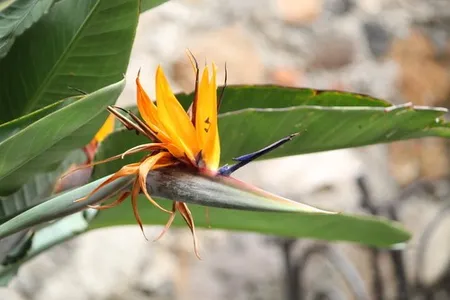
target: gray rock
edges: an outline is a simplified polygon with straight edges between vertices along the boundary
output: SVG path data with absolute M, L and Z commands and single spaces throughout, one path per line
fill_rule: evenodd
M 382 57 L 386 54 L 389 49 L 390 45 L 391 37 L 387 30 L 377 22 L 367 22 L 363 24 L 363 26 L 369 47 L 373 55 L 377 58 Z
M 354 0 L 325 0 L 324 3 L 324 9 L 332 14 L 340 16 L 349 13 L 355 5 Z

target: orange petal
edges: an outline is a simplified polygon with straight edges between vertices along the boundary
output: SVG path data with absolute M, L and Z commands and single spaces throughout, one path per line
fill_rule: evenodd
M 107 136 L 114 131 L 115 121 L 114 116 L 111 114 L 110 114 L 103 125 L 96 134 L 94 138 L 95 141 L 99 142 L 103 141 L 106 137 Z
M 119 198 L 115 200 L 115 201 L 109 204 L 103 205 L 90 205 L 87 207 L 93 208 L 99 210 L 103 210 L 115 207 L 116 206 L 121 204 L 130 194 L 130 192 L 126 191 L 128 192 L 123 192 L 119 197 Z
M 169 213 L 171 212 L 162 207 L 155 201 L 152 198 L 149 194 L 147 188 L 146 184 L 147 180 L 147 175 L 149 171 L 153 169 L 156 163 L 162 158 L 166 156 L 170 156 L 171 155 L 167 152 L 161 152 L 157 154 L 149 157 L 143 161 L 140 165 L 139 170 L 139 180 L 140 186 L 145 195 L 150 202 L 161 210 L 165 212 Z
M 199 77 L 199 73 L 198 62 L 190 51 L 190 50 L 186 49 L 186 53 L 193 69 L 195 77 L 194 98 L 194 99 L 188 109 L 187 112 L 188 115 L 191 120 L 191 122 L 195 125 L 196 110 L 198 94 Z
M 115 120 L 114 115 L 110 114 L 109 115 L 105 122 L 96 134 L 89 144 L 84 147 L 83 149 L 85 152 L 87 157 L 87 161 L 88 163 L 93 161 L 98 145 L 98 143 L 102 142 L 106 137 L 108 135 L 114 131 Z
M 138 109 L 141 115 L 145 122 L 150 128 L 153 132 L 157 133 L 158 139 L 164 142 L 170 142 L 170 138 L 168 136 L 164 131 L 163 126 L 159 120 L 156 106 L 145 91 L 142 86 L 139 79 L 139 72 L 136 79 L 137 91 L 137 103 Z
M 185 160 L 186 158 L 185 152 L 181 149 L 175 145 L 171 143 L 168 143 L 163 146 L 172 154 L 172 155 L 180 160 Z M 190 162 L 190 160 L 187 161 Z
M 174 160 L 171 156 L 171 158 L 170 160 L 166 160 L 162 159 L 154 165 L 153 170 L 155 170 L 161 168 L 172 166 L 174 166 L 180 163 L 178 160 Z
M 168 230 L 173 222 L 174 219 L 176 214 L 176 207 L 175 203 L 177 202 L 174 202 L 172 206 L 172 211 L 170 216 L 165 226 L 157 238 L 154 239 L 154 241 L 156 241 L 163 237 L 164 235 Z
M 146 148 L 140 149 L 136 149 L 132 151 L 129 151 L 133 149 L 134 148 L 132 148 L 121 154 L 113 156 L 109 158 L 100 161 L 92 162 L 94 163 L 85 164 L 72 168 L 63 174 L 59 179 L 60 180 L 64 179 L 67 176 L 71 174 L 76 171 L 83 169 L 92 167 L 101 164 L 109 162 L 115 160 L 124 158 L 124 156 L 140 152 L 141 151 L 147 150 Z M 138 145 L 137 147 L 133 147 L 135 148 L 139 147 Z
M 204 147 L 202 152 L 204 161 L 208 169 L 216 171 L 220 164 L 220 142 L 218 130 L 217 121 L 211 124 L 211 129 L 212 134 L 209 136 L 207 141 Z
M 127 176 L 138 173 L 140 163 L 134 163 L 132 164 L 126 165 L 124 166 L 118 171 L 105 181 L 96 188 L 87 196 L 77 200 L 74 201 L 77 202 L 83 201 L 87 199 L 96 192 L 106 185 L 117 179 L 121 177 Z
M 195 117 L 196 122 L 195 126 L 198 140 L 201 149 L 203 149 L 206 142 L 208 132 L 210 129 L 210 119 L 212 102 L 209 98 L 209 74 L 208 69 L 206 66 L 203 71 L 202 76 L 199 87 L 198 94 L 197 102 L 196 119 Z
M 156 106 L 145 91 L 142 86 L 139 79 L 140 71 L 139 72 L 135 81 L 136 82 L 137 90 L 137 104 L 139 112 L 142 117 L 147 124 L 152 124 L 157 125 L 158 123 L 157 108 Z
M 201 258 L 198 251 L 198 243 L 195 231 L 195 227 L 193 218 L 191 213 L 186 204 L 182 202 L 175 202 L 176 209 L 180 212 L 191 231 L 193 239 L 194 247 L 194 251 L 198 259 L 202 259 Z
M 166 148 L 164 143 L 149 143 L 147 144 L 145 144 L 139 145 L 129 149 L 120 155 L 120 156 L 123 160 L 124 156 L 136 153 L 143 151 L 150 151 L 157 150 L 162 148 Z
M 144 235 L 145 239 L 148 240 L 145 234 L 143 227 L 142 221 L 139 214 L 137 205 L 137 201 L 140 190 L 140 186 L 139 181 L 136 177 L 131 194 L 131 200 L 133 212 L 136 220 L 139 225 L 143 235 Z
M 161 67 L 158 67 L 156 74 L 156 90 L 159 120 L 163 125 L 165 132 L 169 135 L 171 142 L 184 152 L 185 152 L 189 159 L 195 162 L 195 157 L 199 150 L 196 133 L 193 124 L 185 111 L 174 95 L 165 76 Z
M 198 138 L 201 142 L 200 146 L 202 150 L 202 158 L 208 169 L 215 170 L 218 168 L 220 161 L 220 143 L 218 131 L 217 100 L 216 71 L 216 67 L 213 63 L 212 70 L 212 76 L 209 82 L 208 70 L 205 67 L 199 90 L 198 105 L 196 121 L 196 129 Z

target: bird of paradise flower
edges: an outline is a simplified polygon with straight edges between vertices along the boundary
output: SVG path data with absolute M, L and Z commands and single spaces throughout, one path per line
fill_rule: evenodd
M 76 201 L 83 201 L 106 185 L 122 177 L 134 176 L 134 181 L 130 190 L 120 192 L 118 198 L 110 204 L 90 206 L 99 210 L 111 208 L 121 204 L 130 194 L 134 216 L 143 233 L 143 224 L 137 208 L 137 202 L 138 194 L 142 191 L 150 202 L 161 210 L 171 214 L 163 230 L 156 240 L 162 237 L 171 225 L 177 212 L 181 214 L 191 231 L 193 238 L 195 254 L 199 257 L 193 217 L 186 203 L 174 200 L 171 212 L 162 207 L 152 198 L 147 189 L 147 174 L 152 170 L 179 165 L 194 169 L 205 176 L 228 176 L 241 167 L 290 140 L 298 134 L 290 135 L 258 151 L 236 158 L 237 163 L 233 165 L 225 165 L 219 168 L 220 156 L 220 141 L 218 127 L 218 113 L 224 94 L 227 78 L 227 72 L 225 66 L 225 82 L 218 99 L 216 80 L 216 67 L 213 62 L 210 70 L 208 66 L 204 68 L 201 78 L 198 63 L 191 53 L 187 52 L 195 73 L 195 86 L 193 102 L 186 112 L 176 98 L 161 67 L 157 67 L 155 80 L 156 88 L 156 105 L 150 98 L 141 85 L 138 72 L 136 80 L 137 92 L 137 104 L 142 120 L 130 111 L 116 106 L 109 106 L 108 110 L 128 129 L 143 135 L 149 139 L 149 143 L 134 147 L 119 155 L 91 164 L 95 165 L 121 158 L 128 155 L 140 152 L 147 153 L 139 162 L 129 164 L 124 166 L 96 188 L 87 196 Z

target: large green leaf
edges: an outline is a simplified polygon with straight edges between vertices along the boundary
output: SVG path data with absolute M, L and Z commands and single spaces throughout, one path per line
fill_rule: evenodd
M 138 20 L 139 12 L 139 0 L 64 0 L 54 4 L 49 12 L 32 27 L 18 38 L 8 54 L 8 58 L 0 61 L 0 81 L 2 85 L 0 96 L 3 108 L 0 112 L 0 123 L 7 121 L 67 97 L 78 94 L 72 87 L 88 92 L 92 92 L 102 87 L 121 80 L 126 70 Z
M 47 172 L 39 173 L 34 176 L 17 191 L 14 193 L 5 197 L 0 196 L 0 224 L 20 213 L 34 206 L 50 196 L 53 191 L 58 179 L 62 174 L 68 170 L 70 166 L 83 163 L 87 158 L 82 150 L 75 150 L 67 156 L 65 160 L 54 170 Z
M 0 11 L 0 59 L 5 56 L 13 44 L 16 37 L 22 34 L 25 30 L 29 28 L 43 16 L 49 9 L 53 3 L 54 0 L 16 0 L 8 5 L 5 9 Z
M 450 127 L 439 118 L 447 112 L 444 108 L 412 107 L 408 105 L 392 106 L 387 102 L 362 95 L 349 93 L 316 91 L 308 89 L 253 87 L 239 87 L 227 89 L 221 109 L 222 113 L 219 118 L 219 128 L 221 143 L 221 164 L 230 163 L 234 157 L 255 151 L 276 141 L 283 137 L 296 132 L 301 135 L 276 150 L 263 157 L 263 159 L 292 155 L 389 142 L 397 140 L 430 136 L 450 137 Z M 125 151 L 133 146 L 148 142 L 144 137 L 135 135 L 125 130 L 120 130 L 109 136 L 100 147 L 96 159 L 101 160 Z M 97 166 L 94 171 L 95 178 L 100 178 L 116 171 L 124 164 L 140 159 L 138 154 L 119 161 Z M 190 102 L 186 95 L 177 96 L 186 108 Z
M 210 207 L 208 211 L 209 219 L 206 215 L 205 207 L 197 205 L 189 205 L 197 227 L 251 232 L 297 238 L 309 238 L 332 241 L 346 241 L 381 247 L 387 247 L 397 243 L 405 242 L 410 238 L 409 234 L 400 226 L 383 218 L 342 214 L 331 215 L 310 213 L 292 212 L 261 212 Z M 90 225 L 90 229 L 123 225 L 133 225 L 139 230 L 133 215 L 130 201 L 127 201 L 119 207 L 100 212 Z M 140 197 L 139 211 L 144 223 L 150 225 L 166 225 L 168 216 L 146 202 L 148 202 L 144 197 Z M 184 222 L 179 215 L 172 224 L 176 227 L 186 227 Z M 163 207 L 168 209 L 172 206 L 169 201 L 156 198 Z
M 167 0 L 141 0 L 141 7 L 140 9 L 141 13 L 151 9 L 157 6 L 158 6 L 163 3 L 169 1 Z
M 114 103 L 124 88 L 125 79 L 115 84 L 106 87 L 80 98 L 72 103 L 56 111 L 51 113 L 19 131 L 0 143 L 0 195 L 9 195 L 36 174 L 47 170 L 62 161 L 70 151 L 84 146 L 91 140 L 106 118 L 107 114 L 106 107 Z
M 223 208 L 215 208 L 210 211 L 211 225 L 215 228 L 250 231 L 294 237 L 304 237 L 331 240 L 351 241 L 381 247 L 403 242 L 409 239 L 410 235 L 396 224 L 385 219 L 367 216 L 360 217 L 343 214 L 329 214 L 311 207 L 269 194 L 230 178 L 220 176 L 212 178 L 181 170 L 169 169 L 149 172 L 148 187 L 155 197 L 164 197 L 185 202 Z M 73 201 L 86 195 L 105 179 L 101 179 L 84 186 L 59 195 L 35 207 L 0 225 L 0 238 L 41 223 L 82 210 L 84 205 L 96 203 L 125 187 L 129 188 L 134 176 L 123 178 L 105 186 L 87 200 L 80 202 Z M 135 220 L 129 200 L 118 207 L 100 212 L 91 224 L 90 229 L 108 226 L 135 224 Z M 139 210 L 145 224 L 165 224 L 169 216 L 153 206 L 145 199 L 141 199 Z M 197 227 L 205 227 L 209 225 L 204 217 L 204 210 L 194 204 L 192 208 Z M 175 225 L 180 227 L 183 223 L 178 220 Z M 256 212 L 247 210 L 264 210 L 267 212 Z M 165 206 L 169 206 L 168 201 L 161 201 Z M 238 210 L 228 208 L 238 208 Z
M 305 88 L 299 88 L 283 87 L 271 85 L 266 85 L 252 86 L 243 85 L 239 86 L 230 86 L 226 88 L 220 110 L 221 113 L 250 108 L 283 108 L 308 105 L 309 106 L 356 106 L 385 107 L 392 106 L 389 102 L 366 95 L 345 92 L 309 89 Z M 192 101 L 194 93 L 188 94 L 181 93 L 176 96 L 184 108 L 188 108 Z
M 0 126 L 0 142 L 4 140 L 10 136 L 16 133 L 33 123 L 53 112 L 76 101 L 78 97 L 71 97 L 73 98 L 68 98 L 54 103 L 41 109 L 32 112 L 32 113 L 22 116 L 18 118 L 2 124 Z
M 441 128 L 436 119 L 442 116 L 446 111 L 442 109 L 427 108 L 419 109 L 400 107 L 387 111 L 383 108 L 369 107 L 316 107 L 301 106 L 283 109 L 252 109 L 227 113 L 221 116 L 219 123 L 222 149 L 222 162 L 227 163 L 234 157 L 257 150 L 291 133 L 299 132 L 300 135 L 276 150 L 263 157 L 270 158 L 360 146 L 428 136 L 439 136 L 450 137 L 450 129 L 443 132 L 429 131 L 428 128 Z

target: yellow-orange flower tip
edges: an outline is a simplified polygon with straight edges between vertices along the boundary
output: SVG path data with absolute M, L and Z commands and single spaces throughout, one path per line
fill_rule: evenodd
M 114 117 L 115 116 L 109 115 L 105 122 L 97 132 L 94 137 L 87 145 L 83 147 L 83 151 L 84 151 L 87 157 L 85 164 L 90 164 L 93 160 L 99 143 L 103 141 L 108 135 L 114 131 L 115 122 Z
M 110 114 L 103 125 L 102 126 L 96 134 L 94 138 L 94 140 L 98 142 L 99 143 L 103 141 L 106 137 L 114 131 L 115 124 L 115 120 L 114 116 Z

